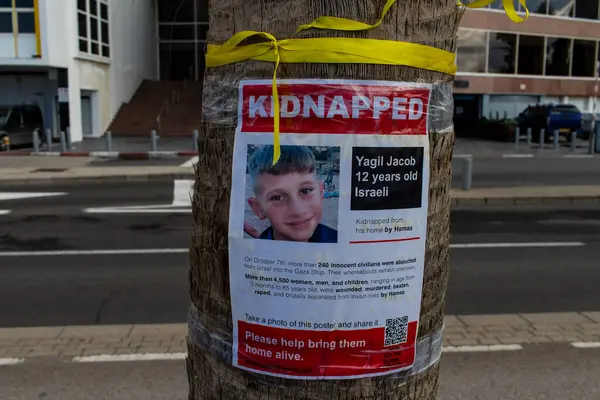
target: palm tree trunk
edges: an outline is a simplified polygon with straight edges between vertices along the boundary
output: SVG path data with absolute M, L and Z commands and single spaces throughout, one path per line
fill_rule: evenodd
M 437 361 L 417 374 L 348 380 L 318 381 L 289 380 L 246 372 L 231 366 L 231 341 L 232 325 L 228 261 L 228 225 L 232 154 L 237 115 L 238 89 L 240 79 L 272 78 L 274 65 L 270 63 L 250 61 L 206 70 L 203 106 L 203 121 L 193 203 L 194 230 L 190 253 L 190 280 L 191 308 L 188 371 L 190 391 L 189 398 L 194 400 L 343 399 L 434 399 L 437 392 L 439 367 Z M 454 135 L 449 128 L 452 118 L 451 86 L 452 76 L 414 68 L 382 65 L 328 64 L 285 64 L 279 68 L 278 78 L 314 78 L 359 79 L 438 83 L 433 92 L 431 109 L 439 108 L 430 125 L 430 176 L 428 222 L 423 293 L 419 326 L 419 338 L 425 338 L 443 329 L 444 299 L 448 275 L 451 163 Z M 235 33 L 244 30 L 266 31 L 280 39 L 293 37 L 296 27 L 321 16 L 335 16 L 373 23 L 378 17 L 386 0 L 210 0 L 210 28 L 208 36 L 209 43 L 222 43 Z M 380 27 L 366 32 L 350 33 L 330 31 L 312 31 L 299 37 L 322 37 L 341 36 L 406 41 L 431 45 L 449 51 L 455 51 L 455 38 L 461 14 L 454 0 L 399 0 L 392 8 Z

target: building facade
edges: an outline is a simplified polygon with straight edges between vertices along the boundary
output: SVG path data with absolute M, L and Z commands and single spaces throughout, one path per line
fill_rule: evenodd
M 598 90 L 598 64 L 600 57 L 598 42 L 600 38 L 599 0 L 528 0 L 527 4 L 531 14 L 526 22 L 519 24 L 511 22 L 500 8 L 500 3 L 487 9 L 471 10 L 466 13 L 459 31 L 457 58 L 458 74 L 455 84 L 455 111 L 459 120 L 462 116 L 466 119 L 475 117 L 500 118 L 514 118 L 530 104 L 567 102 L 577 106 L 582 112 L 591 113 L 598 112 L 597 100 Z
M 0 104 L 37 103 L 43 111 L 45 128 L 56 132 L 70 128 L 72 142 L 102 135 L 123 103 L 130 101 L 142 80 L 201 80 L 204 67 L 204 53 L 208 19 L 208 0 L 0 0 Z M 464 17 L 459 34 L 457 55 L 458 74 L 455 84 L 455 112 L 457 121 L 484 117 L 513 118 L 529 105 L 548 102 L 570 102 L 586 112 L 597 110 L 600 21 L 600 0 L 527 0 L 532 16 L 523 24 L 512 23 L 500 8 L 501 2 L 486 9 L 469 10 Z
M 0 0 L 0 105 L 13 105 L 33 102 L 41 107 L 44 118 L 44 128 L 56 132 L 70 128 L 71 140 L 75 143 L 85 137 L 101 136 L 123 102 L 129 101 L 143 79 L 156 79 L 158 75 L 156 8 L 154 2 L 139 0 Z

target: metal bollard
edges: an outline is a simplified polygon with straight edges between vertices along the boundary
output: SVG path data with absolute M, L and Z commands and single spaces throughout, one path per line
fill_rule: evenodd
M 516 127 L 515 130 L 515 148 L 517 149 L 519 148 L 519 144 L 521 139 L 520 132 L 520 127 Z
M 527 133 L 526 131 L 527 139 L 526 137 L 527 143 L 527 145 L 530 149 L 532 142 L 532 128 L 527 128 Z
M 554 130 L 553 135 L 554 150 L 558 150 L 559 148 L 559 132 L 558 130 Z
M 60 140 L 61 148 L 61 152 L 67 152 L 67 144 L 66 135 L 64 131 L 61 131 L 60 134 Z
M 50 129 L 47 129 L 46 132 L 46 139 L 47 151 L 51 151 L 52 145 L 52 133 Z
M 543 151 L 545 144 L 545 129 L 541 128 L 543 129 L 540 129 L 540 134 L 539 141 L 540 151 Z
M 72 151 L 72 147 L 71 134 L 70 127 L 67 127 L 66 130 L 66 145 L 67 151 Z
M 577 133 L 578 132 L 575 131 L 571 132 L 571 136 L 570 147 L 571 152 L 575 152 L 576 150 L 576 145 Z
M 157 151 L 157 147 L 158 137 L 156 130 L 152 130 L 151 133 L 151 151 L 155 152 Z
M 111 152 L 112 150 L 112 135 L 111 131 L 107 131 L 106 133 L 105 131 L 105 136 L 106 150 L 107 152 Z
M 198 152 L 198 146 L 199 134 L 198 130 L 194 130 L 193 133 L 193 142 L 194 150 L 197 154 Z
M 468 157 L 463 159 L 463 169 L 462 190 L 467 191 L 471 189 L 472 185 L 472 176 L 473 170 L 472 166 L 473 166 L 472 158 Z
M 34 130 L 32 140 L 33 138 L 33 152 L 35 153 L 39 153 L 40 151 L 40 137 L 39 135 L 40 131 L 38 130 Z

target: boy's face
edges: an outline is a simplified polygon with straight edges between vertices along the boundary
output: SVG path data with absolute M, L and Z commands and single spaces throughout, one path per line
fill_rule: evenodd
M 293 173 L 278 175 L 263 173 L 258 176 L 255 183 L 255 197 L 249 198 L 248 203 L 256 215 L 261 219 L 268 219 L 273 229 L 275 240 L 302 241 L 309 241 L 321 219 L 322 213 L 322 202 L 324 191 L 323 185 L 317 179 L 313 173 Z

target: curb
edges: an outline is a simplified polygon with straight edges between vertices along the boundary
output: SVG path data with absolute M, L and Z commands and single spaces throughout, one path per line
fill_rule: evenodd
M 530 153 L 514 153 L 492 154 L 455 154 L 452 158 L 456 160 L 467 159 L 473 159 L 496 160 L 503 159 L 507 160 L 522 159 L 589 159 L 600 158 L 600 154 L 576 153 L 565 153 L 559 154 L 548 152 Z
M 10 157 L 11 156 L 53 157 L 91 157 L 108 159 L 129 160 L 142 160 L 165 159 L 169 159 L 183 157 L 193 157 L 197 156 L 197 152 L 193 151 L 159 151 L 137 152 L 118 152 L 96 151 L 90 152 L 9 152 L 0 153 L 0 156 Z
M 167 172 L 161 173 L 133 175 L 125 173 L 112 175 L 84 176 L 79 177 L 75 176 L 58 176 L 49 178 L 45 177 L 36 178 L 32 177 L 20 179 L 10 179 L 4 180 L 0 179 L 0 186 L 23 185 L 43 185 L 60 183 L 61 184 L 80 184 L 84 183 L 101 184 L 109 184 L 117 182 L 134 182 L 157 181 L 166 181 L 195 179 L 194 172 L 188 172 L 175 173 Z

